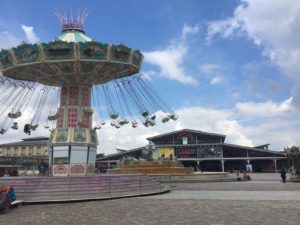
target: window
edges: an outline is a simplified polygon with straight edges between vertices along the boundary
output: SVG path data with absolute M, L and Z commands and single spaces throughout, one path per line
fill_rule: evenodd
M 14 147 L 14 150 L 13 155 L 17 155 L 18 153 L 18 147 Z
M 68 151 L 69 153 L 68 147 L 64 147 L 66 146 L 62 147 L 54 147 L 53 152 L 53 162 L 55 165 L 64 164 L 68 164 Z
M 41 155 L 41 147 L 39 146 L 38 145 L 36 153 L 37 155 Z
M 44 154 L 47 155 L 48 153 L 48 148 L 46 146 L 44 149 Z
M 33 153 L 33 147 L 29 147 L 29 155 L 32 155 Z
M 184 136 L 183 138 L 182 136 L 182 144 L 184 145 L 188 144 L 188 137 Z
M 25 147 L 23 146 L 21 150 L 21 155 L 25 155 Z
M 54 159 L 54 163 L 55 165 L 64 164 L 68 164 L 68 157 L 57 157 L 55 158 Z
M 10 156 L 11 153 L 10 148 L 11 147 L 7 147 L 6 152 L 6 156 Z

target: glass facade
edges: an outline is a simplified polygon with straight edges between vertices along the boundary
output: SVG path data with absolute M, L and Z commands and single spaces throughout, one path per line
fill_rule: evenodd
M 181 146 L 175 147 L 175 156 L 178 158 L 221 158 L 222 156 L 222 149 L 220 145 L 201 145 L 197 146 L 193 146 L 195 147 L 189 146 Z
M 184 145 L 188 144 L 191 145 L 195 144 L 212 143 L 223 143 L 225 139 L 225 136 L 219 135 L 212 135 L 204 133 L 196 133 L 188 132 L 182 131 L 184 132 L 174 133 L 176 134 L 162 136 L 155 138 L 151 139 L 151 142 L 155 143 L 157 145 Z
M 199 146 L 198 149 L 198 158 L 221 158 L 222 156 L 222 149 L 220 145 L 215 145 L 217 146 Z
M 163 149 L 174 149 L 174 154 L 175 158 L 181 161 L 187 167 L 193 167 L 197 170 L 206 171 L 233 171 L 238 170 L 242 171 L 246 169 L 246 164 L 253 164 L 253 171 L 261 171 L 274 170 L 274 160 L 286 160 L 286 159 L 283 153 L 268 150 L 268 145 L 263 145 L 265 148 L 259 148 L 260 146 L 251 148 L 251 147 L 242 146 L 224 143 L 225 139 L 225 135 L 221 135 L 190 130 L 189 129 L 157 136 L 148 139 L 150 143 L 152 156 L 151 160 L 156 160 L 161 159 L 162 154 L 167 155 L 166 152 L 159 151 Z M 137 149 L 136 151 L 129 151 L 124 153 L 103 157 L 103 159 L 99 159 L 99 161 L 110 160 L 117 160 L 123 157 L 129 156 L 137 158 L 142 151 Z M 258 161 L 257 166 L 255 163 L 256 159 Z M 156 152 L 158 157 L 154 157 Z

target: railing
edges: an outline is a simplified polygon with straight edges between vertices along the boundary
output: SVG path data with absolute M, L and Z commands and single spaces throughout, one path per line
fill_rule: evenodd
M 98 175 L 100 176 L 84 177 L 18 177 L 0 178 L 0 183 L 4 185 L 14 185 L 18 199 L 34 202 L 45 201 L 54 201 L 87 199 L 110 198 L 141 195 L 161 192 L 163 189 L 162 185 L 151 177 L 144 175 Z

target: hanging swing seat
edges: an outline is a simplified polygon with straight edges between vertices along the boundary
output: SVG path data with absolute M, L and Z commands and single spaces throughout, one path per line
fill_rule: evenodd
M 39 125 L 38 123 L 33 123 L 29 125 L 30 129 L 32 130 L 36 130 Z
M 15 121 L 11 127 L 12 129 L 16 130 L 20 127 L 18 127 L 18 123 L 16 122 Z
M 119 113 L 112 113 L 110 116 L 111 119 L 117 119 L 119 115 L 117 114 Z
M 58 114 L 56 113 L 48 116 L 48 120 L 53 121 L 53 120 L 57 120 L 58 116 Z
M 8 117 L 14 119 L 15 119 L 21 116 L 21 112 L 19 111 L 15 112 L 12 112 L 8 113 Z
M 4 134 L 7 130 L 3 128 L 0 129 L 0 134 Z
M 147 117 L 149 115 L 149 111 L 146 110 L 141 113 L 143 117 Z
M 174 113 L 173 113 L 169 115 L 169 118 L 175 121 L 178 119 L 178 115 L 177 115 Z
M 153 120 L 150 120 L 148 121 L 150 126 L 153 126 L 157 123 Z
M 122 119 L 124 120 L 120 120 L 119 125 L 123 126 L 124 125 L 129 123 L 130 122 L 126 119 Z
M 162 122 L 165 123 L 169 121 L 170 119 L 169 115 L 168 115 L 164 117 L 163 116 Z
M 146 128 L 147 127 L 150 125 L 148 120 L 147 120 L 143 122 L 143 124 Z
M 102 126 L 98 125 L 94 127 L 93 128 L 94 133 L 96 130 L 101 129 L 101 127 Z
M 156 115 L 153 115 L 149 118 L 154 121 L 156 119 Z
M 93 109 L 88 107 L 84 107 L 84 112 L 85 114 L 92 115 L 93 113 Z
M 132 121 L 132 126 L 133 128 L 137 128 L 138 127 L 138 123 L 134 121 L 133 123 Z

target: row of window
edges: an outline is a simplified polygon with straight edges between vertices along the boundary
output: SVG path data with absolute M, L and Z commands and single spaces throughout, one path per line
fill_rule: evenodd
M 194 135 L 190 134 L 192 135 L 179 137 L 177 136 L 167 136 L 155 139 L 156 140 L 152 140 L 153 143 L 157 145 L 179 145 L 183 144 L 183 145 L 187 144 L 191 144 L 210 143 L 222 143 L 223 141 L 224 140 L 220 137 L 205 135 Z
M 38 146 L 34 148 L 35 147 L 30 146 L 30 147 L 23 146 L 21 147 L 10 147 L 4 148 L 1 150 L 0 151 L 0 156 L 17 156 L 34 155 L 44 155 L 48 154 L 47 148 L 46 147 Z
M 278 157 L 282 157 L 283 155 L 279 153 L 265 152 L 262 151 L 248 150 L 236 148 L 233 148 L 223 147 L 223 156 L 224 158 L 237 157 L 273 157 L 277 156 Z

